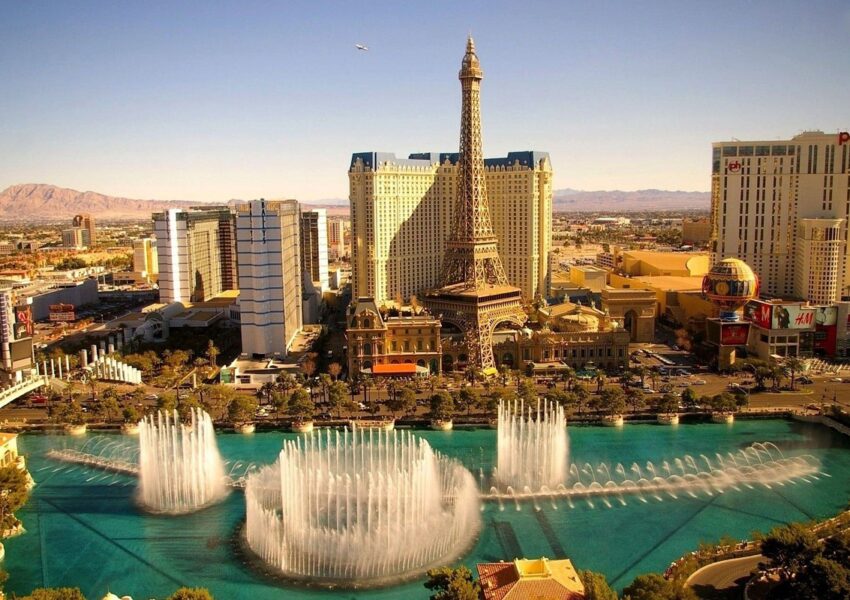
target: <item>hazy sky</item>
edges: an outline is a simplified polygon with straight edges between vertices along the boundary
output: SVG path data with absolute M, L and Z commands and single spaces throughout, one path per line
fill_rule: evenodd
M 541 150 L 551 152 L 556 188 L 708 190 L 712 140 L 787 138 L 805 129 L 850 130 L 850 5 L 849 1 L 651 2 L 418 1 L 278 2 L 51 2 L 0 0 L 0 189 L 16 183 L 38 182 L 137 198 L 208 200 L 287 196 L 306 201 L 347 197 L 347 168 L 352 152 L 379 150 L 404 155 L 414 151 L 457 151 L 460 93 L 457 75 L 467 33 L 472 30 L 485 74 L 482 103 L 485 156 L 502 156 L 510 150 Z M 369 52 L 355 50 L 354 43 L 368 44 Z

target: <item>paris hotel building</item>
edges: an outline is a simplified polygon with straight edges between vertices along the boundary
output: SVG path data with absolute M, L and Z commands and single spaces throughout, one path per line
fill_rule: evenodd
M 349 170 L 352 241 L 352 265 L 353 297 L 371 297 L 378 306 L 399 297 L 405 300 L 439 286 L 444 245 L 451 232 L 457 195 L 458 153 L 413 153 L 406 160 L 389 153 L 367 152 L 353 154 Z M 552 213 L 552 171 L 548 152 L 509 152 L 506 158 L 485 159 L 487 195 L 493 228 L 498 240 L 498 248 L 509 282 L 520 288 L 527 299 L 548 295 Z

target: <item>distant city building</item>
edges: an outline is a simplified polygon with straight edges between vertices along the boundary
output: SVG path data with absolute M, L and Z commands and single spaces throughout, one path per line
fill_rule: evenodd
M 329 287 L 328 274 L 328 230 L 326 209 L 314 209 L 301 212 L 301 256 L 303 269 L 310 279 L 321 292 L 327 291 Z
M 72 227 L 85 230 L 85 246 L 94 246 L 97 240 L 96 231 L 95 218 L 89 214 L 81 214 L 73 217 L 72 222 Z
M 709 241 L 711 237 L 711 221 L 707 218 L 701 219 L 683 220 L 682 225 L 682 243 L 686 245 L 703 245 Z
M 237 288 L 237 282 L 233 277 L 237 273 L 234 240 L 234 217 L 227 207 L 215 207 L 188 211 L 175 209 L 153 215 L 159 275 L 160 298 L 162 303 L 207 301 L 228 289 Z
M 89 232 L 83 228 L 77 227 L 62 230 L 62 243 L 63 247 L 71 249 L 82 249 L 88 247 Z
M 761 278 L 763 292 L 774 296 L 799 298 L 816 302 L 836 301 L 850 294 L 850 251 L 847 244 L 850 215 L 850 147 L 847 134 L 826 134 L 818 131 L 802 133 L 789 140 L 745 141 L 718 142 L 713 144 L 712 169 L 711 249 L 713 263 L 730 256 L 746 261 Z
M 348 242 L 347 238 L 350 232 L 350 221 L 343 219 L 328 219 L 327 224 L 327 231 L 329 260 L 335 261 L 349 256 Z
M 299 246 L 301 222 L 298 203 L 294 200 L 268 201 L 261 199 L 238 205 L 236 212 L 236 245 L 238 253 L 242 352 L 250 356 L 285 356 L 302 326 L 301 264 Z
M 155 279 L 158 274 L 158 262 L 156 238 L 140 238 L 133 241 L 133 273 L 137 274 L 149 281 Z
M 417 153 L 404 160 L 390 153 L 369 152 L 353 154 L 349 171 L 352 228 L 352 278 L 354 295 L 374 297 L 378 305 L 399 295 L 405 299 L 439 285 L 444 248 L 453 224 L 459 174 L 457 153 Z M 552 212 L 552 171 L 548 152 L 511 152 L 504 158 L 485 159 L 484 166 L 490 216 L 499 252 L 509 283 L 520 288 L 527 299 L 548 294 Z

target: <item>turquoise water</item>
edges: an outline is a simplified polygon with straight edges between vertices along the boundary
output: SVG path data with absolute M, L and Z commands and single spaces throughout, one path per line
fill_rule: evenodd
M 630 425 L 624 428 L 569 427 L 571 462 L 654 463 L 692 455 L 734 452 L 756 442 L 773 441 L 786 455 L 811 454 L 822 461 L 822 470 L 831 475 L 808 483 L 735 491 L 716 496 L 642 501 L 627 497 L 626 507 L 613 500 L 611 509 L 597 499 L 591 508 L 586 501 L 576 501 L 573 509 L 561 500 L 556 509 L 544 502 L 538 512 L 528 503 L 518 512 L 514 505 L 485 504 L 481 536 L 465 560 L 466 564 L 525 556 L 570 557 L 577 566 L 603 572 L 620 589 L 640 573 L 663 570 L 678 556 L 725 534 L 744 539 L 754 530 L 765 531 L 780 523 L 831 516 L 844 509 L 850 496 L 850 444 L 847 439 L 819 426 L 781 420 L 741 421 L 732 426 L 703 424 L 678 426 Z M 137 598 L 164 597 L 183 584 L 208 586 L 217 598 L 376 599 L 428 597 L 420 582 L 382 590 L 332 592 L 290 587 L 282 597 L 280 584 L 262 577 L 244 565 L 231 540 L 245 515 L 241 492 L 233 492 L 224 503 L 192 515 L 177 518 L 140 513 L 134 502 L 134 479 L 54 462 L 43 456 L 51 448 L 80 447 L 86 440 L 50 435 L 22 435 L 18 443 L 38 484 L 27 507 L 19 513 L 28 533 L 8 541 L 4 567 L 11 575 L 6 590 L 21 594 L 39 586 L 78 585 L 89 598 L 100 598 L 109 590 Z M 462 461 L 477 478 L 481 469 L 489 473 L 495 458 L 496 431 L 419 432 L 436 448 Z M 220 434 L 220 450 L 227 461 L 271 463 L 287 434 L 272 432 L 246 436 Z

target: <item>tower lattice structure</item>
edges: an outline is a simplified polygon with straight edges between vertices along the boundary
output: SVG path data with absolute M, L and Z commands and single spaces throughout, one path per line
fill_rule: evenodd
M 492 347 L 492 332 L 501 321 L 522 325 L 526 319 L 521 302 L 521 290 L 509 284 L 497 247 L 497 240 L 492 227 L 487 198 L 481 129 L 480 102 L 480 86 L 483 74 L 475 49 L 474 42 L 470 35 L 459 75 L 462 91 L 462 107 L 459 155 L 458 196 L 454 212 L 455 225 L 446 244 L 442 268 L 441 287 L 426 294 L 426 303 L 435 314 L 440 314 L 443 320 L 456 324 L 465 333 L 470 365 L 486 370 L 496 367 Z

